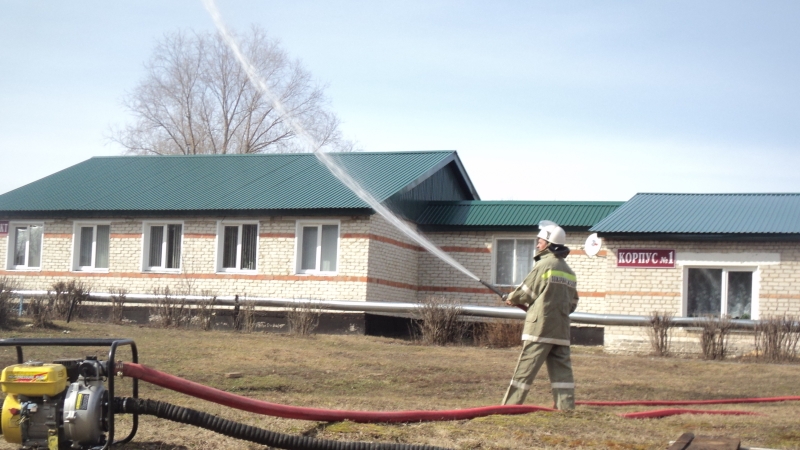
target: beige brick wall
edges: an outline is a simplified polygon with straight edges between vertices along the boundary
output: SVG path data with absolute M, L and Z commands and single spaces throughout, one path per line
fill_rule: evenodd
M 316 218 L 300 217 L 273 217 L 259 220 L 258 262 L 256 274 L 230 273 L 216 273 L 217 218 L 161 220 L 156 222 L 183 222 L 182 269 L 179 273 L 142 273 L 142 244 L 143 220 L 97 220 L 111 225 L 109 269 L 106 273 L 72 271 L 73 221 L 45 221 L 41 271 L 2 270 L 3 275 L 18 280 L 25 289 L 40 290 L 48 289 L 59 280 L 79 279 L 98 293 L 120 288 L 132 293 L 151 293 L 155 289 L 168 287 L 173 291 L 185 292 L 190 289 L 195 293 L 208 292 L 220 295 L 243 295 L 265 297 L 333 299 L 362 301 L 366 298 L 367 262 L 369 239 L 347 238 L 348 235 L 364 235 L 369 229 L 369 217 L 326 217 L 325 220 L 338 220 L 340 224 L 339 270 L 335 276 L 295 274 L 295 234 L 298 220 L 312 221 Z M 8 241 L 7 236 L 1 250 L 3 261 L 7 261 Z
M 431 240 L 472 273 L 487 282 L 494 283 L 493 253 L 496 240 L 513 238 L 522 239 L 536 239 L 536 232 L 529 233 L 511 232 L 433 232 L 428 234 Z M 490 292 L 465 274 L 445 264 L 432 254 L 426 252 L 420 255 L 420 296 L 433 294 L 457 298 L 466 304 L 489 306 L 499 306 L 500 300 L 496 294 Z M 578 280 L 578 288 L 581 298 L 578 309 L 582 312 L 601 313 L 604 308 L 603 303 L 607 279 L 604 275 L 607 257 L 607 248 L 602 248 L 598 256 L 589 256 L 582 250 L 589 232 L 568 232 L 567 237 L 567 245 L 572 251 L 566 260 L 576 273 Z M 453 291 L 441 293 L 438 288 L 450 288 Z
M 702 264 L 711 264 L 715 267 L 740 267 L 757 268 L 754 278 L 758 284 L 757 297 L 753 299 L 762 318 L 773 315 L 789 314 L 796 316 L 800 315 L 800 253 L 800 244 L 789 242 L 689 242 L 667 241 L 609 241 L 605 243 L 612 251 L 608 258 L 605 270 L 608 280 L 605 313 L 649 316 L 653 311 L 665 311 L 681 317 L 684 307 L 684 267 L 696 267 L 694 259 L 687 256 L 710 255 L 714 261 Z M 664 269 L 622 268 L 616 266 L 616 251 L 621 248 L 675 249 L 677 261 L 676 268 Z M 626 327 L 606 327 L 605 334 L 606 350 L 618 352 L 631 352 L 650 351 L 646 330 Z M 696 353 L 700 351 L 698 330 L 691 328 L 677 328 L 673 334 L 673 344 L 676 352 Z M 731 353 L 740 353 L 752 351 L 754 338 L 751 332 L 738 331 L 733 334 L 731 340 Z
M 47 289 L 59 280 L 80 279 L 98 293 L 122 287 L 132 293 L 149 293 L 158 288 L 169 287 L 174 291 L 212 292 L 221 295 L 243 295 L 264 297 L 415 302 L 432 295 L 455 299 L 465 304 L 498 306 L 499 299 L 473 279 L 439 259 L 378 215 L 360 216 L 323 217 L 341 223 L 338 272 L 335 276 L 295 274 L 297 220 L 312 221 L 311 217 L 268 217 L 259 219 L 258 266 L 255 274 L 216 273 L 217 218 L 175 219 L 183 223 L 182 273 L 141 273 L 143 220 L 110 220 L 111 228 L 111 252 L 109 273 L 85 273 L 72 271 L 74 221 L 70 220 L 44 220 L 43 260 L 41 270 L 31 271 L 3 270 L 1 275 L 19 280 L 25 289 Z M 567 260 L 577 275 L 580 296 L 579 313 L 649 315 L 654 311 L 667 311 L 679 316 L 682 312 L 684 267 L 681 255 L 715 255 L 723 267 L 727 258 L 736 261 L 744 254 L 772 255 L 774 261 L 757 264 L 758 296 L 756 300 L 761 317 L 786 314 L 800 315 L 800 245 L 790 242 L 746 243 L 736 242 L 619 241 L 605 240 L 598 256 L 590 257 L 582 250 L 588 232 L 568 232 L 567 245 L 573 250 Z M 493 282 L 493 248 L 498 238 L 535 238 L 535 233 L 487 232 L 429 232 L 424 235 L 473 274 L 486 281 Z M 673 269 L 616 268 L 616 250 L 620 248 L 660 248 L 676 250 L 679 264 Z M 646 328 L 606 327 L 606 348 L 611 351 L 650 351 Z M 697 330 L 678 329 L 673 338 L 675 347 L 697 353 Z M 747 351 L 752 345 L 752 336 L 738 333 L 733 346 L 738 351 Z M 7 263 L 9 235 L 0 246 L 0 258 Z

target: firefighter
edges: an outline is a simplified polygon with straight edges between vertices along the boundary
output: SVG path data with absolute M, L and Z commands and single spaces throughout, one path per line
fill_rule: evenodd
M 561 410 L 574 410 L 574 382 L 570 356 L 570 323 L 569 314 L 576 310 L 578 300 L 576 276 L 565 260 L 570 251 L 565 245 L 566 237 L 564 230 L 556 224 L 540 225 L 533 268 L 521 285 L 506 297 L 507 305 L 523 305 L 528 307 L 522 338 L 523 346 L 513 378 L 501 404 L 523 404 L 541 364 L 546 363 L 554 401 L 554 408 Z

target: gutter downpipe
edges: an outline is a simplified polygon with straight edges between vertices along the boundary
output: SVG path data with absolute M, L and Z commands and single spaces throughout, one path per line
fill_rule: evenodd
M 309 299 L 290 299 L 255 297 L 241 299 L 260 307 L 287 308 L 305 307 L 323 310 L 358 312 L 405 314 L 413 314 L 422 306 L 415 303 L 393 302 L 317 300 Z M 613 326 L 650 326 L 650 316 L 596 314 L 575 312 L 570 315 L 571 323 Z M 464 316 L 524 320 L 526 315 L 524 311 L 511 307 L 490 307 L 471 305 L 460 306 L 460 314 Z M 149 294 L 126 294 L 125 299 L 132 303 L 153 304 L 166 297 Z M 671 319 L 672 326 L 695 327 L 700 323 L 716 319 L 710 318 L 680 317 Z M 189 304 L 194 304 L 212 299 L 214 297 L 194 295 L 175 295 L 169 297 L 184 300 Z M 758 321 L 735 319 L 730 321 L 734 329 L 754 329 Z M 46 296 L 49 291 L 19 290 L 12 292 L 16 295 L 32 297 Z M 234 296 L 220 296 L 215 298 L 215 305 L 235 306 Z M 89 297 L 94 301 L 108 301 L 116 295 L 108 293 L 90 293 Z

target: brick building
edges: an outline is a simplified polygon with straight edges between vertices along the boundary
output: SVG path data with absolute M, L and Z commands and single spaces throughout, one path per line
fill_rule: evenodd
M 649 315 L 655 311 L 669 312 L 677 317 L 726 316 L 737 319 L 759 319 L 786 315 L 800 318 L 800 194 L 638 194 L 590 229 L 599 235 L 608 254 L 603 269 L 605 284 L 597 287 L 605 293 L 602 313 L 609 314 Z M 606 327 L 605 344 L 608 350 L 647 350 L 648 343 L 642 328 Z M 688 351 L 697 346 L 699 330 L 690 326 L 676 330 L 673 342 L 678 352 L 683 347 Z M 743 331 L 733 334 L 732 351 L 737 354 L 753 347 L 752 333 Z
M 0 233 L 7 245 L 0 245 L 0 260 L 6 261 L 0 275 L 18 281 L 24 289 L 47 290 L 57 281 L 81 280 L 95 292 L 109 292 L 121 288 L 130 293 L 151 294 L 155 288 L 169 287 L 171 291 L 278 298 L 416 302 L 432 295 L 453 298 L 470 305 L 497 306 L 496 295 L 421 247 L 342 184 L 313 154 L 93 158 L 0 196 Z M 552 220 L 567 230 L 568 262 L 578 275 L 579 313 L 648 315 L 657 310 L 680 316 L 720 314 L 757 319 L 767 315 L 800 314 L 800 288 L 796 288 L 800 265 L 800 194 L 693 195 L 689 194 L 639 194 L 627 202 L 572 202 L 481 201 L 456 152 L 334 153 L 333 158 L 382 204 L 481 279 L 511 289 L 529 272 L 540 220 Z M 643 328 L 605 327 L 605 347 L 614 351 L 649 350 Z M 681 328 L 675 339 L 677 345 L 696 346 L 696 331 Z M 585 245 L 595 233 L 603 244 L 588 250 Z M 370 328 L 365 315 L 355 332 Z
M 169 287 L 170 291 L 258 297 L 415 302 L 429 295 L 455 297 L 467 304 L 497 306 L 497 295 L 431 254 L 349 190 L 311 154 L 251 155 L 93 158 L 0 196 L 0 219 L 6 227 L 6 245 L 0 246 L 0 257 L 6 263 L 0 275 L 17 280 L 27 290 L 48 290 L 56 281 L 81 280 L 95 293 L 124 289 L 129 293 L 151 294 L 155 288 Z M 586 256 L 580 249 L 592 225 L 618 207 L 621 202 L 482 202 L 455 152 L 339 153 L 331 156 L 370 193 L 409 226 L 420 231 L 471 272 L 490 282 L 511 287 L 529 272 L 537 223 L 544 219 L 557 221 L 568 230 L 574 250 L 569 261 L 586 281 L 582 311 L 600 311 L 596 289 L 592 286 L 600 260 Z

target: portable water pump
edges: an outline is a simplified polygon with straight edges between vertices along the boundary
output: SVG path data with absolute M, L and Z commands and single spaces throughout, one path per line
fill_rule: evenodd
M 7 442 L 20 445 L 24 449 L 107 449 L 113 441 L 114 415 L 112 410 L 114 385 L 113 366 L 109 367 L 118 345 L 131 345 L 133 356 L 137 358 L 136 346 L 131 340 L 107 339 L 0 339 L 1 346 L 16 345 L 18 363 L 4 368 L 0 374 L 0 387 L 5 396 L 0 414 L 0 431 Z M 110 346 L 109 359 L 103 362 L 95 356 L 88 356 L 82 359 L 61 359 L 48 363 L 37 361 L 23 362 L 22 346 Z M 134 414 L 133 430 L 127 438 L 116 443 L 128 442 L 134 436 L 138 421 Z M 137 380 L 133 380 L 134 398 L 138 393 Z
M 0 376 L 0 385 L 6 394 L 0 417 L 4 437 L 9 443 L 20 444 L 25 448 L 41 448 L 56 449 L 65 447 L 60 444 L 69 441 L 74 448 L 103 446 L 109 426 L 107 422 L 108 394 L 104 384 L 106 365 L 93 357 L 83 360 L 62 360 L 49 364 L 33 361 L 6 367 Z

